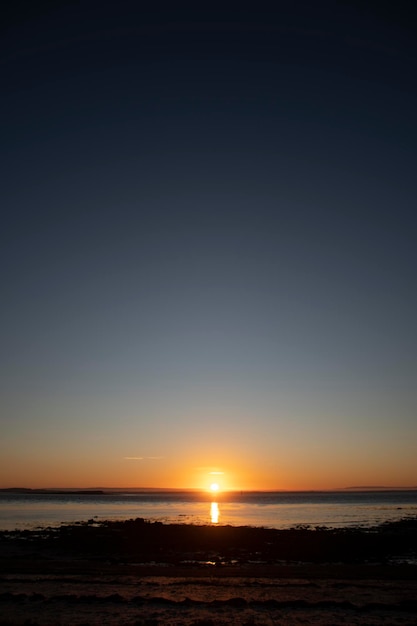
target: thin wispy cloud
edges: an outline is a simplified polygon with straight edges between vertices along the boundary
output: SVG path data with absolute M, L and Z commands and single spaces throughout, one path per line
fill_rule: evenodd
M 159 460 L 165 458 L 162 456 L 144 456 L 146 457 L 140 456 L 126 456 L 125 455 L 124 460 L 138 461 L 147 460 Z
M 196 470 L 194 471 L 203 472 L 207 472 L 207 474 L 212 475 L 224 475 L 224 473 L 223 471 L 213 470 L 212 469 L 213 466 L 199 466 L 194 468 Z

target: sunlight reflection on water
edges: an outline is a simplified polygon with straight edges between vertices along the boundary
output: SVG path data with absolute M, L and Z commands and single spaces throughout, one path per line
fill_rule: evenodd
M 278 528 L 288 528 L 301 525 L 337 527 L 359 525 L 371 526 L 386 521 L 417 515 L 417 490 L 405 492 L 363 493 L 256 493 L 222 494 L 215 502 L 203 495 L 186 493 L 130 494 L 110 494 L 77 496 L 69 494 L 0 494 L 0 530 L 9 530 L 61 524 L 87 520 L 93 518 L 100 520 L 133 519 L 138 517 L 166 523 L 221 524 L 259 526 Z
M 212 502 L 210 508 L 210 513 L 211 523 L 214 524 L 218 524 L 219 520 L 219 510 L 218 503 L 216 502 Z

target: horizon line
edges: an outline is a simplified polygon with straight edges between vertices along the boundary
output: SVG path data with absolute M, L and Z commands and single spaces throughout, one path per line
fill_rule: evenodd
M 195 492 L 206 491 L 204 488 L 190 487 L 118 487 L 100 486 L 78 487 L 79 486 L 67 487 L 56 486 L 50 487 L 20 487 L 16 486 L 10 487 L 5 487 L 1 486 L 0 491 L 61 491 L 65 492 L 70 491 L 87 492 L 100 490 L 108 492 L 115 491 L 123 491 L 127 492 L 132 491 L 191 491 Z M 341 487 L 325 488 L 300 488 L 296 489 L 286 488 L 274 488 L 270 489 L 250 488 L 228 488 L 222 489 L 222 492 L 244 492 L 248 493 L 253 492 L 269 493 L 310 492 L 356 491 L 403 490 L 417 490 L 417 485 L 410 486 L 364 485 Z

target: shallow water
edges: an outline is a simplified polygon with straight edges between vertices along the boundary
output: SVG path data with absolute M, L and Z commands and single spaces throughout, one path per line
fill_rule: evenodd
M 398 491 L 324 492 L 234 492 L 218 494 L 215 500 L 208 493 L 186 492 L 167 492 L 105 493 L 101 495 L 81 494 L 22 494 L 0 493 L 0 530 L 28 529 L 40 526 L 51 526 L 94 518 L 98 520 L 111 519 L 126 519 L 139 517 L 166 522 L 176 522 L 200 524 L 214 523 L 223 524 L 261 526 L 276 528 L 287 528 L 299 525 L 337 527 L 360 526 L 372 526 L 387 521 L 417 515 L 417 490 Z

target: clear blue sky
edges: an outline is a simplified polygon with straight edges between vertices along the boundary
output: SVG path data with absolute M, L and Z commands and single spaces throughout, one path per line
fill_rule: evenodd
M 177 10 L 145 11 L 135 3 L 87 3 L 78 7 L 69 2 L 26 4 L 6 21 L 3 32 L 2 247 L 0 486 L 203 486 L 215 470 L 226 488 L 327 488 L 354 485 L 417 485 L 416 344 L 416 40 L 408 11 L 347 2 L 282 4 L 272 12 Z

